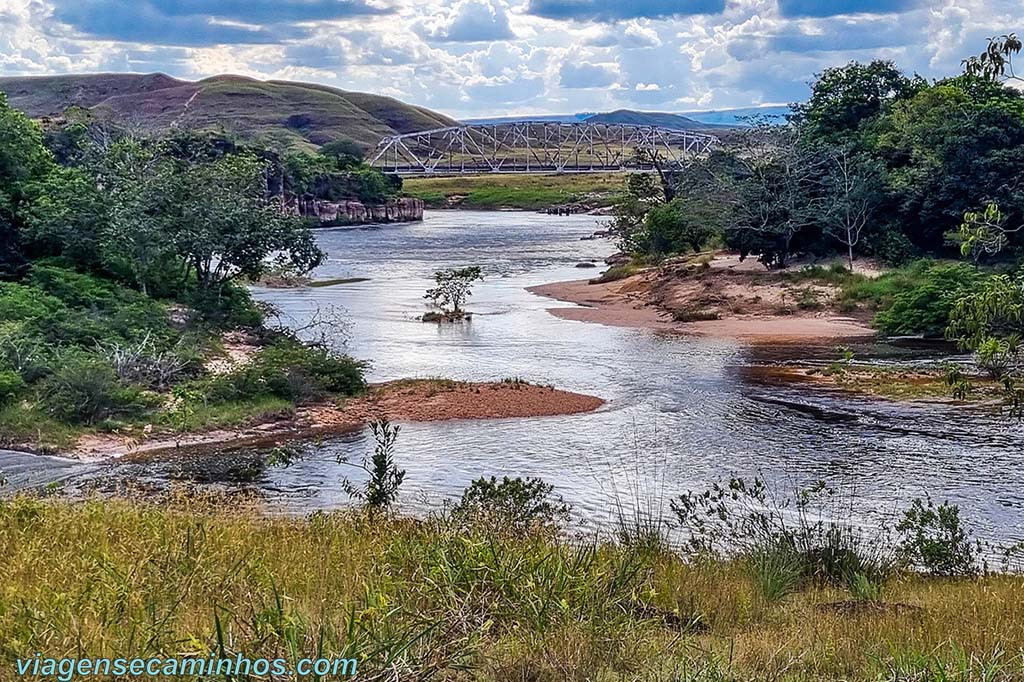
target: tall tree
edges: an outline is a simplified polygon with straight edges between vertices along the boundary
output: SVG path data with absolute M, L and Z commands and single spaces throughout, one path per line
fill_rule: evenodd
M 29 187 L 34 182 L 45 176 L 53 166 L 52 157 L 43 145 L 41 129 L 23 114 L 10 107 L 4 94 L 0 91 L 0 278 L 14 276 L 20 273 L 25 263 L 21 248 L 22 213 L 29 196 Z
M 806 103 L 794 107 L 794 119 L 805 126 L 811 137 L 836 143 L 857 129 L 866 121 L 880 113 L 887 103 L 908 97 L 925 84 L 921 79 L 908 79 L 892 62 L 877 60 L 867 64 L 852 62 L 842 67 L 830 68 L 819 74 L 812 86 L 812 94 Z
M 248 154 L 229 154 L 209 162 L 173 162 L 164 165 L 159 176 L 162 194 L 173 199 L 161 220 L 178 256 L 195 275 L 199 288 L 204 292 L 218 295 L 224 284 L 239 277 L 258 278 L 270 264 L 270 258 L 302 275 L 321 263 L 324 256 L 309 230 L 298 217 L 282 212 L 278 199 L 267 196 L 267 162 Z
M 881 179 L 880 164 L 857 155 L 847 146 L 826 151 L 826 171 L 824 176 L 825 208 L 821 219 L 823 230 L 846 247 L 850 271 L 854 270 L 854 250 L 858 245 L 865 229 L 873 218 L 882 201 L 884 190 Z

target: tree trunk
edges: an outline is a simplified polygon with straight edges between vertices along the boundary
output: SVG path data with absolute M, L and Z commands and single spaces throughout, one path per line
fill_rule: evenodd
M 853 248 L 852 244 L 848 244 L 848 255 L 850 267 L 851 274 L 854 270 L 854 257 Z

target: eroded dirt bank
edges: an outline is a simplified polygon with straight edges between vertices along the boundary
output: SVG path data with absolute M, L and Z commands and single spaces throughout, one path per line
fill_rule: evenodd
M 675 264 L 649 269 L 619 280 L 603 283 L 585 280 L 553 283 L 529 288 L 532 293 L 581 306 L 572 308 L 552 307 L 549 312 L 561 318 L 618 326 L 671 331 L 713 337 L 769 342 L 795 342 L 816 339 L 837 339 L 874 336 L 865 315 L 839 312 L 833 305 L 835 291 L 824 285 L 793 283 L 753 262 L 740 262 L 737 256 L 723 255 L 706 262 Z
M 465 419 L 490 419 L 536 417 L 582 413 L 596 410 L 605 403 L 601 398 L 518 381 L 471 383 L 437 379 L 398 380 L 372 386 L 366 394 L 337 404 L 326 403 L 300 407 L 269 416 L 259 421 L 228 429 L 219 429 L 189 434 L 153 434 L 141 437 L 102 433 L 83 436 L 68 454 L 79 459 L 97 460 L 158 452 L 187 447 L 237 446 L 257 443 L 268 446 L 340 433 L 360 428 L 367 422 L 384 417 L 396 421 L 435 421 Z

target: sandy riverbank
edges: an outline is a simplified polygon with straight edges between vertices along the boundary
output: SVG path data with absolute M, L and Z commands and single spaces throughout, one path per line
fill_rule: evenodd
M 604 283 L 582 280 L 552 283 L 529 288 L 529 292 L 581 307 L 552 307 L 548 311 L 561 318 L 615 326 L 652 329 L 704 336 L 762 342 L 797 342 L 818 339 L 848 339 L 875 335 L 865 317 L 840 314 L 829 307 L 829 298 L 835 294 L 826 287 L 797 286 L 784 282 L 777 274 L 764 271 L 759 264 L 739 260 L 734 256 L 719 256 L 702 268 L 653 268 L 620 280 Z M 814 296 L 813 309 L 800 302 L 802 297 Z
M 298 440 L 327 436 L 360 428 L 368 422 L 383 417 L 399 422 L 538 417 L 583 413 L 595 410 L 605 403 L 600 398 L 522 382 L 470 383 L 436 379 L 402 380 L 372 386 L 366 394 L 337 404 L 320 404 L 301 407 L 237 427 L 190 434 L 153 433 L 142 437 L 103 433 L 83 435 L 67 454 L 78 459 L 97 460 L 155 453 L 182 448 L 234 447 L 252 444 L 272 446 Z

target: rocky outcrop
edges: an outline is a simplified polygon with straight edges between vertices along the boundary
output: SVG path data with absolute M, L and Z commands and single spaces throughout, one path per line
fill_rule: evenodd
M 313 219 L 322 226 L 419 221 L 423 219 L 424 202 L 420 199 L 405 197 L 390 199 L 382 204 L 365 204 L 354 200 L 330 201 L 301 197 L 295 199 L 285 207 L 293 213 Z

